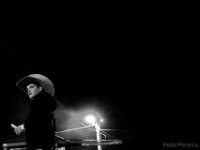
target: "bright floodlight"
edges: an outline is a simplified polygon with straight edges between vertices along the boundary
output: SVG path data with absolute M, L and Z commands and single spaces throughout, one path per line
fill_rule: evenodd
M 93 115 L 89 115 L 85 117 L 85 119 L 88 123 L 95 124 L 96 120 L 96 119 Z

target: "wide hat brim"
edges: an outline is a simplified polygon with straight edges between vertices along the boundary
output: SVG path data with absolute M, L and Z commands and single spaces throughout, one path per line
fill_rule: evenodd
M 27 89 L 26 89 L 28 84 L 32 83 L 36 83 L 42 86 L 40 87 L 43 87 L 44 91 L 45 91 L 51 95 L 54 96 L 55 92 L 54 84 L 53 83 L 50 79 L 43 75 L 39 74 L 31 74 L 29 75 L 25 77 L 24 77 L 17 82 L 16 85 L 18 87 L 23 91 L 27 93 Z

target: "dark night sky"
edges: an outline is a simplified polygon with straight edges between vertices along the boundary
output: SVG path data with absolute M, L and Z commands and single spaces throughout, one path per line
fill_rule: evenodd
M 130 9 L 122 10 L 117 7 L 118 11 L 111 11 L 105 14 L 90 14 L 70 12 L 67 18 L 61 9 L 57 14 L 52 13 L 51 15 L 40 14 L 38 18 L 33 14 L 27 17 L 26 23 L 22 23 L 25 19 L 17 16 L 17 19 L 9 23 L 7 27 L 2 29 L 5 33 L 5 39 L 0 40 L 1 52 L 0 56 L 1 74 L 1 88 L 0 113 L 1 117 L 0 132 L 0 142 L 19 138 L 13 134 L 9 126 L 11 122 L 21 123 L 21 119 L 25 119 L 26 115 L 24 115 L 22 110 L 28 111 L 26 107 L 29 103 L 23 99 L 27 97 L 14 85 L 21 78 L 32 73 L 39 73 L 47 76 L 55 83 L 55 96 L 61 103 L 67 107 L 77 111 L 82 107 L 88 104 L 97 106 L 102 108 L 103 113 L 109 123 L 105 124 L 104 128 L 111 128 L 120 129 L 116 132 L 111 134 L 126 140 L 133 145 L 139 142 L 139 147 L 145 145 L 149 148 L 147 143 L 153 140 L 150 145 L 157 144 L 162 147 L 163 142 L 186 142 L 199 141 L 199 114 L 197 74 L 199 66 L 196 66 L 198 59 L 193 58 L 196 54 L 190 55 L 188 51 L 192 49 L 190 41 L 186 37 L 185 28 L 181 28 L 184 23 L 179 24 L 180 15 L 177 16 L 167 17 L 163 14 L 159 16 L 159 12 L 152 14 L 141 9 L 134 9 L 133 17 Z M 23 107 L 21 104 L 21 100 L 23 100 Z

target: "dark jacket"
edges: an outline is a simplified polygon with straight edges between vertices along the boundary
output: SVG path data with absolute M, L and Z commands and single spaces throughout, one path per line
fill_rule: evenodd
M 56 129 L 55 124 L 54 112 L 56 109 L 56 102 L 54 98 L 49 94 L 43 91 L 42 92 L 35 96 L 31 102 L 31 105 L 30 112 L 26 121 L 25 122 L 25 129 L 26 141 L 28 146 L 34 148 L 44 148 L 44 149 L 52 146 L 53 144 L 54 146 L 55 132 Z

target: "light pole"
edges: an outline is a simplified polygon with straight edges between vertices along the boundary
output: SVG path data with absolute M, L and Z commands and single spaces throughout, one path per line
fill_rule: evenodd
M 100 121 L 96 121 L 95 124 L 96 134 L 97 142 L 101 142 L 101 138 L 100 129 Z M 98 143 L 97 148 L 98 150 L 102 150 L 101 144 L 100 146 Z
M 92 115 L 87 115 L 89 116 L 85 116 L 87 117 L 85 118 L 87 122 L 92 124 L 93 125 L 94 125 L 96 133 L 96 138 L 97 142 L 101 142 L 101 133 L 100 122 L 104 121 L 102 120 L 104 119 L 96 119 L 96 117 Z M 98 143 L 97 145 L 97 149 L 100 150 L 102 150 L 102 146 Z

